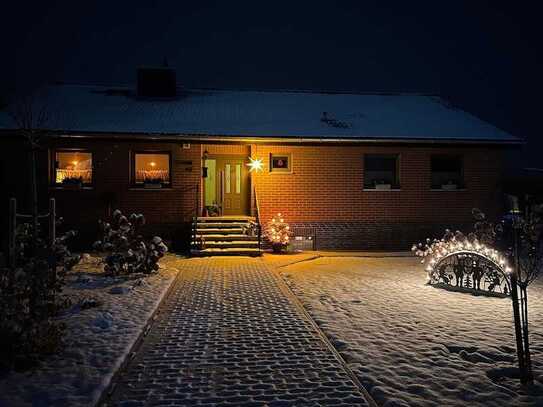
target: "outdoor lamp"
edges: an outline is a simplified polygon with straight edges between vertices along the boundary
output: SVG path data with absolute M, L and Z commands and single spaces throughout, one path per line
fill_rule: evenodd
M 262 159 L 256 159 L 258 158 L 253 159 L 252 157 L 249 157 L 250 162 L 246 165 L 249 166 L 249 171 L 251 172 L 256 171 L 254 172 L 258 172 L 262 171 L 263 167 Z

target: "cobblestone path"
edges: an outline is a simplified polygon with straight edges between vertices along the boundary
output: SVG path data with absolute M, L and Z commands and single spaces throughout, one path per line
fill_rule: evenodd
M 175 266 L 182 270 L 172 294 L 164 305 L 165 310 L 144 341 L 135 358 L 121 375 L 109 404 L 124 406 L 169 406 L 217 405 L 228 406 L 367 406 L 367 402 L 344 368 L 294 301 L 282 291 L 281 283 L 269 264 L 262 259 L 211 257 L 213 258 L 179 260 L 181 264 Z

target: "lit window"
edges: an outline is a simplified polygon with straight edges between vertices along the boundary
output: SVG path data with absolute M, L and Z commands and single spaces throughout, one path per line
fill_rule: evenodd
M 291 154 L 271 154 L 270 159 L 270 172 L 291 172 Z
M 56 184 L 92 184 L 92 153 L 79 151 L 57 151 L 55 154 L 55 171 L 54 178 Z
M 463 164 L 461 156 L 441 155 L 433 155 L 431 158 L 431 189 L 438 189 L 453 190 L 455 189 L 464 188 L 463 175 Z
M 364 156 L 364 189 L 399 189 L 398 162 L 398 155 L 377 155 L 369 154 Z
M 170 184 L 170 153 L 134 153 L 134 180 L 136 184 L 148 187 L 160 187 L 165 184 Z

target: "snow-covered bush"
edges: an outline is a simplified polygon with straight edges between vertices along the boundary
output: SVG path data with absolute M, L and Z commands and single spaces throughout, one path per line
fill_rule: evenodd
M 56 238 L 53 245 L 40 236 L 39 229 L 36 234 L 31 224 L 18 224 L 15 237 L 16 247 L 14 267 L 6 267 L 0 270 L 0 365 L 9 368 L 24 368 L 36 363 L 41 355 L 56 351 L 61 343 L 63 326 L 55 322 L 54 318 L 61 309 L 68 305 L 68 301 L 60 296 L 64 283 L 65 273 L 79 261 L 79 256 L 70 254 L 66 242 L 75 235 L 75 231 L 70 231 Z
M 145 222 L 145 217 L 141 214 L 131 214 L 128 218 L 122 214 L 121 210 L 114 210 L 111 222 L 99 221 L 100 228 L 102 236 L 100 240 L 94 243 L 94 249 L 107 253 L 103 260 L 105 265 L 104 270 L 107 274 L 116 275 L 138 273 L 143 273 L 148 274 L 158 270 L 158 262 L 160 258 L 164 256 L 168 249 L 160 237 L 155 236 L 149 241 L 145 240 L 140 231 Z

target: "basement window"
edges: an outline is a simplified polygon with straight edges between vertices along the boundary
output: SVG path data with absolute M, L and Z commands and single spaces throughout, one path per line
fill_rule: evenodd
M 170 152 L 135 152 L 133 155 L 133 169 L 132 178 L 134 181 L 135 186 L 139 186 L 147 188 L 160 188 L 171 185 L 171 156 Z
M 291 154 L 270 154 L 270 172 L 281 173 L 292 173 L 292 163 Z
M 92 162 L 92 153 L 90 152 L 78 150 L 56 150 L 54 157 L 54 184 L 67 186 L 70 185 L 88 185 L 92 184 L 93 173 Z
M 364 157 L 364 189 L 387 190 L 396 189 L 400 189 L 398 171 L 399 173 L 399 155 L 367 154 Z
M 461 156 L 449 155 L 431 155 L 431 188 L 439 190 L 453 190 L 465 188 L 463 173 L 463 161 Z

